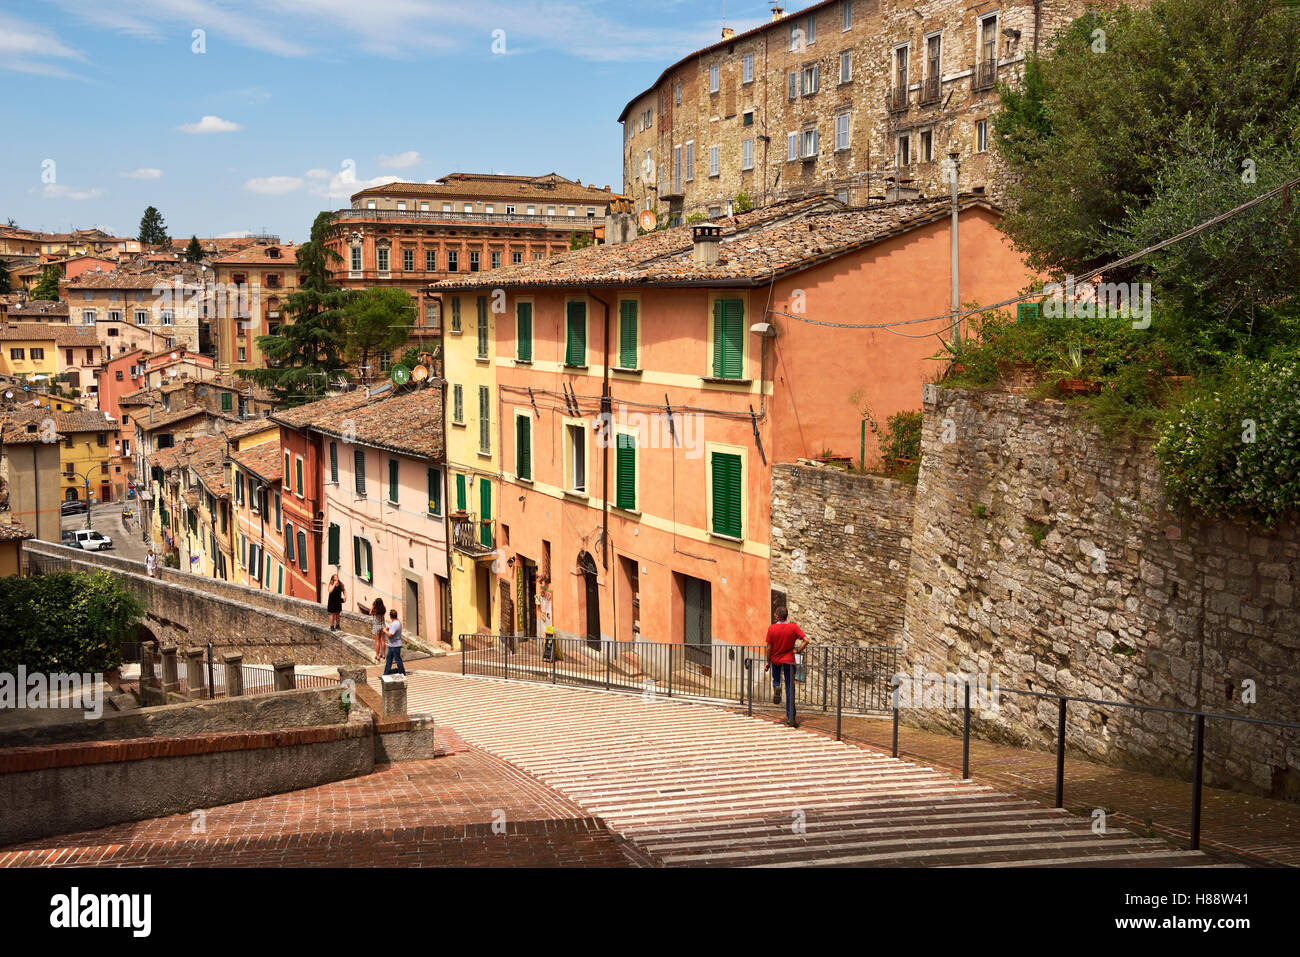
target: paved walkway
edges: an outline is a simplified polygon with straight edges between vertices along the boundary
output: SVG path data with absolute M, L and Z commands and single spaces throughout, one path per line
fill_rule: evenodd
M 1123 831 L 1094 835 L 1087 820 L 941 772 L 830 740 L 812 731 L 791 729 L 713 707 L 671 700 L 415 671 L 409 687 L 409 710 L 434 713 L 468 742 L 510 763 L 570 800 L 663 865 L 1073 866 L 1207 866 L 1213 863 L 1204 856 Z

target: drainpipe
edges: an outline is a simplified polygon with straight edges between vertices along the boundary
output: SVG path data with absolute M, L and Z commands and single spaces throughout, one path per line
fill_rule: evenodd
M 612 429 L 612 402 L 610 382 L 610 308 L 608 303 L 593 294 L 589 287 L 586 291 L 589 297 L 602 305 L 604 312 L 604 338 L 603 379 L 601 401 L 600 405 L 602 425 L 605 429 Z M 609 562 L 608 514 L 609 442 L 607 434 L 602 444 L 602 565 L 608 572 Z
M 450 503 L 451 485 L 447 480 L 449 474 L 446 454 L 447 388 L 448 384 L 445 376 L 446 366 L 446 352 L 440 348 L 441 360 L 444 364 L 443 375 L 439 377 L 444 421 L 444 454 L 442 464 L 442 503 L 444 534 L 444 556 L 448 585 L 448 606 L 446 612 L 453 649 L 456 638 L 454 619 L 454 603 L 451 590 L 452 564 L 451 547 L 452 537 L 450 526 Z M 444 297 L 440 294 L 429 294 L 428 298 L 436 300 L 439 306 L 439 345 L 442 346 L 442 337 L 444 329 Z M 461 650 L 463 656 L 465 652 L 463 646 Z

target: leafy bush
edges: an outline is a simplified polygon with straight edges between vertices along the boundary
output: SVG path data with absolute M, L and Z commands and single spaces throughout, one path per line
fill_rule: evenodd
M 103 571 L 94 573 L 64 572 L 41 576 L 0 578 L 0 672 L 15 673 L 20 663 L 30 671 L 76 673 L 103 673 L 121 664 L 121 642 L 132 640 L 145 611 L 137 598 L 125 590 L 116 577 Z
M 1210 516 L 1254 522 L 1270 527 L 1296 509 L 1300 501 L 1300 364 L 1293 362 L 1236 363 L 1218 382 L 1210 383 L 1188 398 L 1169 418 L 1155 447 L 1163 472 L 1167 497 L 1172 505 Z
M 914 461 L 920 459 L 923 416 L 922 411 L 901 411 L 889 417 L 886 422 L 886 427 L 880 441 L 881 455 L 887 461 L 896 461 L 903 459 Z

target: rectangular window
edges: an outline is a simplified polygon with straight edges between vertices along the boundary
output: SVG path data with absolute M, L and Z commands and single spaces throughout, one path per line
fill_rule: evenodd
M 719 92 L 720 84 L 720 68 L 719 64 L 715 63 L 709 66 L 709 90 L 710 94 Z
M 709 176 L 718 176 L 720 172 L 720 148 L 716 146 L 712 146 L 709 152 Z
M 638 369 L 638 334 L 639 330 L 638 303 L 634 300 L 622 300 L 619 304 L 619 367 L 629 369 Z
M 451 331 L 458 333 L 462 332 L 461 325 L 461 302 L 459 297 L 454 297 L 450 300 L 451 304 Z
M 379 247 L 377 250 L 377 267 L 380 272 L 388 272 L 390 268 L 390 250 L 386 247 Z
M 297 535 L 299 566 L 304 573 L 308 571 L 308 561 L 306 535 L 305 530 L 299 529 Z
M 741 300 L 720 300 L 714 303 L 713 358 L 713 378 L 740 379 L 743 373 L 743 345 L 744 341 L 743 304 Z
M 839 80 L 841 84 L 849 83 L 852 78 L 851 51 L 842 51 L 839 56 L 840 73 Z
M 836 149 L 837 151 L 850 149 L 850 113 L 845 112 L 836 115 L 835 121 L 836 125 Z
M 512 251 L 512 264 L 517 265 L 523 263 L 523 255 L 521 251 Z
M 852 0 L 844 0 L 842 7 L 842 32 L 846 32 L 851 29 L 853 21 Z
M 809 16 L 806 21 L 806 43 L 811 44 L 816 42 L 816 16 Z
M 910 165 L 910 138 L 908 134 L 903 134 L 898 136 L 897 145 L 897 163 L 900 168 Z
M 350 248 L 350 271 L 355 272 L 361 271 L 362 267 L 362 250 L 360 246 L 354 246 Z
M 586 306 L 585 302 L 568 302 L 567 308 L 565 364 L 571 366 L 586 366 Z
M 754 78 L 754 56 L 752 53 L 743 55 L 742 64 L 742 82 L 746 84 L 753 82 Z
M 754 140 L 750 138 L 742 141 L 742 157 L 741 170 L 752 170 L 754 165 Z
M 521 361 L 532 361 L 532 304 L 527 302 L 520 302 L 516 304 L 517 322 L 517 347 L 516 358 Z
M 402 251 L 403 259 L 403 271 L 414 271 L 414 249 L 405 249 Z
M 711 529 L 714 534 L 737 538 L 743 537 L 742 509 L 743 494 L 742 481 L 743 466 L 741 455 L 714 451 L 711 455 L 712 506 Z
M 96 310 L 85 310 L 83 313 L 83 325 L 96 325 Z
M 490 254 L 491 269 L 498 269 L 501 265 L 501 252 L 493 250 Z
M 458 250 L 448 250 L 447 254 L 448 272 L 454 272 L 458 271 Z
M 456 474 L 456 507 L 458 511 L 463 512 L 467 509 L 467 499 L 466 478 L 464 474 Z
M 11 360 L 21 360 L 25 359 L 25 349 L 21 348 L 11 348 L 10 353 Z
M 274 509 L 275 527 L 278 532 L 281 528 L 281 496 L 278 492 L 274 494 Z
M 284 527 L 285 529 L 285 558 L 292 565 L 295 560 L 295 530 L 292 523 L 286 522 Z
M 788 92 L 788 99 L 793 100 L 797 97 L 798 93 L 799 74 L 796 72 L 790 72 L 787 77 Z
M 980 120 L 976 122 L 976 151 L 982 153 L 987 150 L 988 124 L 988 120 Z
M 331 566 L 337 566 L 340 562 L 340 541 L 341 529 L 337 524 L 330 523 L 328 534 L 327 555 L 327 564 Z
M 452 421 L 456 424 L 464 424 L 463 393 L 463 386 L 456 383 L 453 387 L 453 400 Z
M 296 494 L 301 498 L 304 494 L 304 475 L 303 460 L 301 456 L 297 456 L 295 460 L 296 486 Z
M 586 428 L 582 425 L 566 425 L 568 451 L 568 466 L 567 470 L 568 486 L 570 491 L 582 493 L 586 493 Z
M 485 453 L 489 453 L 491 448 L 490 443 L 490 389 L 485 386 L 479 386 L 479 451 Z
M 222 411 L 231 411 L 233 407 L 233 396 L 229 393 L 221 393 L 221 407 Z
M 339 481 L 338 447 L 337 442 L 331 441 L 329 448 L 329 456 L 330 478 L 331 482 L 337 485 Z
M 373 573 L 372 552 L 370 544 L 368 540 L 359 536 L 353 536 L 354 556 L 354 573 L 356 578 L 367 583 L 372 582 Z
M 365 452 L 361 449 L 354 449 L 354 484 L 355 494 L 359 497 L 366 497 L 366 491 Z
M 390 458 L 388 462 L 388 502 L 395 504 L 399 502 L 399 463 L 396 459 Z
M 291 454 L 286 450 L 283 454 L 283 460 L 284 464 L 283 471 L 283 484 L 286 490 L 291 490 Z
M 799 135 L 796 133 L 789 133 L 787 137 L 787 161 L 796 161 L 799 157 Z
M 432 249 L 426 250 L 425 263 L 425 270 L 431 272 L 437 269 L 437 251 Z
M 526 412 L 515 417 L 516 432 L 515 439 L 516 463 L 516 475 L 520 480 L 532 480 L 531 461 L 531 420 Z
M 895 49 L 895 85 L 900 94 L 906 91 L 908 84 L 908 64 L 909 48 L 905 45 Z
M 471 250 L 469 253 L 470 272 L 476 272 L 480 271 L 480 252 L 476 250 Z
M 476 320 L 477 342 L 477 359 L 488 359 L 488 298 L 480 295 L 476 300 L 477 315 Z
M 108 318 L 110 322 L 121 322 L 122 318 L 122 314 L 120 310 L 110 310 L 108 314 Z M 116 333 L 116 330 L 111 330 L 110 334 Z
M 802 68 L 800 76 L 800 91 L 802 95 L 807 96 L 814 94 L 819 90 L 819 64 L 812 64 Z
M 694 169 L 695 143 L 692 141 L 686 143 L 686 157 L 685 178 L 688 183 L 694 180 Z
M 933 135 L 931 130 L 925 130 L 920 133 L 920 161 L 929 163 L 933 161 Z
M 427 507 L 429 515 L 441 515 L 441 484 L 439 470 L 430 467 L 427 471 L 427 492 L 428 498 Z
M 147 325 L 148 321 L 148 312 L 141 310 L 136 310 L 134 313 L 134 320 L 136 325 L 141 326 Z
M 743 112 L 742 117 L 742 125 L 748 127 L 753 125 L 754 115 L 754 111 L 751 109 Z
M 682 101 L 682 88 L 681 84 L 676 84 L 675 89 L 675 105 L 681 106 Z
M 808 130 L 804 130 L 802 134 L 802 157 L 806 159 L 817 156 L 819 148 L 818 131 L 814 128 Z
M 620 433 L 616 438 L 616 507 L 627 510 L 635 510 L 637 506 L 636 499 L 636 441 L 633 435 Z
M 243 473 L 236 472 L 235 488 L 236 498 L 236 505 L 243 505 L 245 494 L 245 478 Z

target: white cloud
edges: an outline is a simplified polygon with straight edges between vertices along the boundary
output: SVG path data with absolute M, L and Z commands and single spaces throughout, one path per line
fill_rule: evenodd
M 329 176 L 328 170 L 317 168 L 306 170 L 305 176 L 310 179 L 327 179 Z
M 247 190 L 260 194 L 277 195 L 294 191 L 304 186 L 304 181 L 301 177 L 287 176 L 271 176 L 249 179 L 244 185 Z
M 366 180 L 358 180 L 352 168 L 346 167 L 331 178 L 328 183 L 318 183 L 309 187 L 309 192 L 319 197 L 334 199 L 347 199 L 360 190 L 374 186 L 403 181 L 402 177 L 391 175 L 385 175 Z
M 85 79 L 68 71 L 56 63 L 48 62 L 51 58 L 64 61 L 73 60 L 84 62 L 86 58 L 79 52 L 67 46 L 58 39 L 57 35 L 45 28 L 0 12 L 0 69 L 59 78 Z
M 157 168 L 138 168 L 132 171 L 124 171 L 119 174 L 124 178 L 142 180 L 154 180 L 162 178 L 162 170 Z
M 214 238 L 223 239 L 229 239 L 246 238 L 254 234 L 248 230 L 240 230 L 221 234 Z
M 80 190 L 64 185 L 50 183 L 41 187 L 39 191 L 42 198 L 53 199 L 84 200 L 97 198 L 104 194 L 104 190 L 98 187 Z
M 382 167 L 392 169 L 406 169 L 420 164 L 422 160 L 420 153 L 414 150 L 410 150 L 391 156 L 382 154 L 378 157 L 379 163 Z
M 242 129 L 241 125 L 213 115 L 204 115 L 199 122 L 179 125 L 176 129 L 191 134 L 203 134 L 233 132 Z

